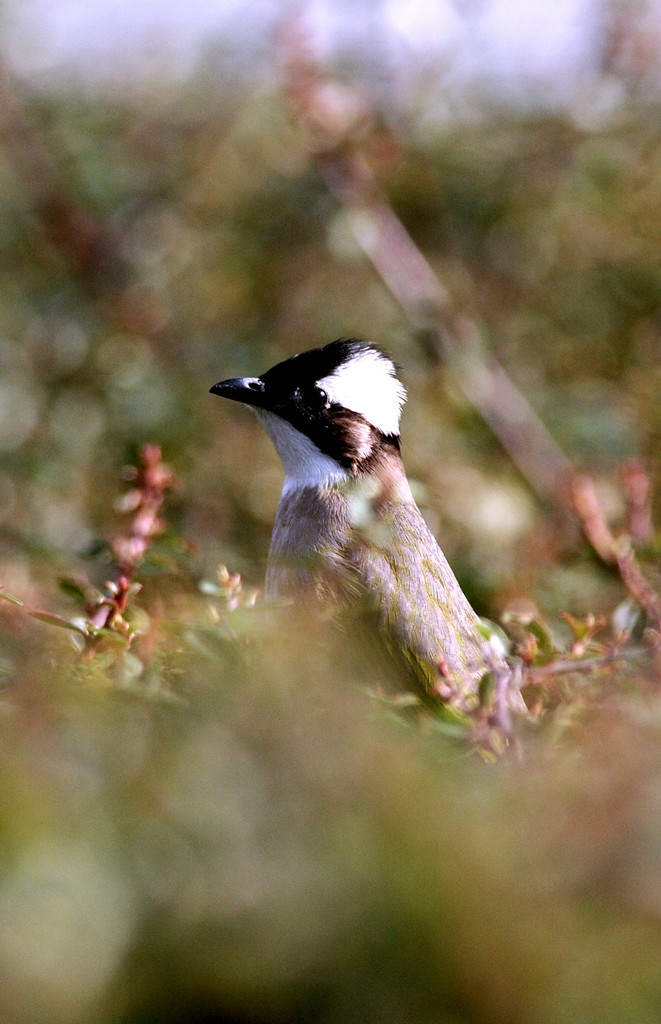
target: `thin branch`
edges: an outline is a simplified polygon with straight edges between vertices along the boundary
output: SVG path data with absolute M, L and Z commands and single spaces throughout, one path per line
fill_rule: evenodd
M 631 537 L 625 534 L 616 537 L 606 522 L 603 512 L 599 504 L 593 482 L 587 474 L 578 474 L 573 478 L 571 491 L 574 506 L 586 537 L 600 558 L 607 564 L 615 565 L 625 586 L 632 597 L 642 606 L 654 630 L 661 631 L 661 599 L 644 575 L 636 556 L 632 543 Z
M 625 492 L 627 500 L 627 531 L 636 547 L 644 547 L 650 544 L 654 534 L 652 515 L 652 487 L 650 475 L 642 459 L 632 459 L 624 465 L 623 479 Z
M 545 665 L 528 668 L 525 672 L 524 685 L 541 685 L 554 676 L 572 673 L 579 673 L 590 674 L 604 668 L 608 668 L 623 660 L 627 660 L 643 652 L 640 648 L 629 648 L 625 651 L 621 650 L 613 650 L 604 655 L 581 659 L 573 659 L 555 660 Z
M 380 189 L 366 152 L 369 141 L 368 126 L 375 127 L 375 119 L 367 99 L 323 77 L 299 17 L 290 14 L 281 25 L 278 40 L 289 104 L 308 149 L 328 187 L 345 210 L 356 239 L 384 283 L 417 328 L 423 328 L 435 360 L 447 362 L 458 387 L 481 414 L 535 492 L 545 501 L 564 506 L 565 491 L 572 471 L 570 463 L 530 405 L 495 357 L 482 351 L 482 330 L 474 320 L 458 313 L 450 295 L 393 210 Z M 389 150 L 398 149 L 394 140 Z
M 642 572 L 629 538 L 620 538 L 616 555 L 616 562 L 621 577 L 628 591 L 643 608 L 652 625 L 657 631 L 661 631 L 661 597 L 653 588 Z
M 575 474 L 571 482 L 571 500 L 586 538 L 602 561 L 606 564 L 614 565 L 617 561 L 616 554 L 617 543 L 615 537 L 607 523 L 597 497 L 593 481 L 588 474 Z

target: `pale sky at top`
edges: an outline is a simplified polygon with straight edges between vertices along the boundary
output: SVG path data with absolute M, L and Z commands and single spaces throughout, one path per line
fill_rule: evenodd
M 372 40 L 370 25 L 380 27 L 380 40 L 395 61 L 411 56 L 422 59 L 435 54 L 451 57 L 458 71 L 470 78 L 476 74 L 506 81 L 517 78 L 551 79 L 575 72 L 590 48 L 590 24 L 598 0 L 455 0 L 367 0 L 363 3 L 311 0 L 302 6 L 323 42 L 347 34 L 354 44 L 369 50 Z M 50 73 L 70 68 L 90 74 L 112 74 L 114 69 L 139 69 L 145 54 L 171 60 L 174 70 L 187 68 L 199 51 L 227 32 L 253 42 L 266 42 L 278 17 L 288 8 L 284 0 L 76 0 L 14 0 L 5 6 L 3 47 L 11 65 L 24 74 Z

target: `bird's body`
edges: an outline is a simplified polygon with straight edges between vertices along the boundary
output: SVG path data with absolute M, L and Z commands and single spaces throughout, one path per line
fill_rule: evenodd
M 485 672 L 484 640 L 475 614 L 413 499 L 399 451 L 399 415 L 406 395 L 391 360 L 372 344 L 353 340 L 342 340 L 282 362 L 259 378 L 238 378 L 215 385 L 212 392 L 252 405 L 271 436 L 285 468 L 285 483 L 276 514 L 266 577 L 266 597 L 359 606 L 373 615 L 391 650 L 403 657 L 426 692 L 435 692 L 442 677 L 470 685 Z

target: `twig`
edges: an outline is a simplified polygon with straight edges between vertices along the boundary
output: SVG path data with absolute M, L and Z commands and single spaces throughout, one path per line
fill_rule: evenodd
M 173 487 L 174 476 L 170 468 L 162 462 L 160 445 L 146 444 L 140 452 L 139 465 L 125 469 L 125 476 L 134 485 L 118 502 L 118 510 L 132 514 L 129 532 L 114 537 L 111 543 L 113 552 L 121 574 L 131 578 L 156 537 L 164 530 L 165 524 L 159 515 L 167 491 Z
M 111 548 L 118 567 L 118 576 L 105 584 L 106 593 L 96 598 L 87 608 L 90 623 L 97 629 L 112 629 L 128 636 L 130 628 L 124 617 L 131 598 L 142 588 L 134 580 L 137 569 L 142 562 L 157 536 L 163 532 L 165 525 L 159 514 L 167 492 L 174 485 L 174 476 L 170 468 L 161 461 L 161 448 L 154 444 L 147 444 L 141 449 L 138 467 L 129 467 L 124 474 L 133 483 L 133 487 L 124 495 L 118 504 L 119 510 L 131 514 L 130 526 L 127 532 L 116 536 L 111 540 Z
M 542 684 L 551 677 L 571 673 L 582 673 L 589 674 L 603 668 L 610 667 L 619 661 L 626 660 L 642 653 L 641 649 L 635 648 L 630 648 L 625 651 L 621 650 L 614 650 L 603 655 L 582 659 L 572 659 L 556 660 L 542 666 L 530 667 L 525 670 L 524 685 L 538 685 Z
M 642 607 L 647 615 L 652 625 L 657 631 L 661 631 L 661 597 L 652 587 L 644 575 L 637 560 L 630 538 L 624 537 L 619 540 L 616 556 L 616 563 L 621 577 L 628 591 Z
M 602 561 L 607 564 L 615 564 L 617 542 L 610 528 L 607 524 L 597 497 L 593 481 L 587 474 L 580 473 L 573 476 L 571 483 L 571 500 L 586 538 Z
M 626 534 L 616 537 L 606 522 L 604 515 L 597 498 L 593 482 L 587 474 L 579 474 L 574 477 L 571 490 L 574 506 L 586 537 L 600 558 L 607 564 L 615 565 L 625 586 L 630 594 L 643 608 L 654 629 L 661 630 L 661 599 L 644 575 L 636 557 L 631 537 Z
M 623 477 L 625 492 L 627 500 L 627 531 L 636 547 L 643 547 L 650 544 L 653 534 L 653 527 L 651 503 L 652 489 L 650 476 L 642 459 L 632 459 L 624 465 Z

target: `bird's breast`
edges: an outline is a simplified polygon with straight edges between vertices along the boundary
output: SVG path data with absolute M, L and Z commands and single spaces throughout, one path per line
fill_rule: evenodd
M 284 492 L 278 505 L 269 553 L 265 590 L 267 599 L 306 599 L 312 596 L 321 599 L 338 598 L 346 585 L 346 575 L 350 570 L 345 558 L 351 532 L 347 495 L 338 488 L 305 487 Z

